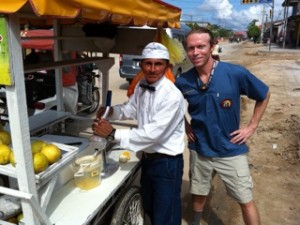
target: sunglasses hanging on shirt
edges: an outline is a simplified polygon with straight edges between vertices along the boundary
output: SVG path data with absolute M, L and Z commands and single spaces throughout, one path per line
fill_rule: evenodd
M 198 81 L 198 85 L 202 91 L 206 91 L 208 89 L 213 77 L 215 68 L 217 64 L 216 60 L 215 62 L 214 60 L 213 69 L 212 67 L 211 73 L 209 77 L 209 79 L 207 83 L 203 83 L 202 80 L 201 82 L 199 76 L 197 77 Z

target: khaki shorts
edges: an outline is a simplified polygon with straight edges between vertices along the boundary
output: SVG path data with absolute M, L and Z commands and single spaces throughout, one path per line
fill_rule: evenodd
M 208 158 L 200 156 L 196 151 L 190 150 L 190 190 L 191 194 L 207 196 L 209 193 L 211 186 L 212 177 L 213 171 L 216 171 L 224 183 L 228 195 L 235 199 L 238 203 L 246 203 L 250 202 L 253 198 L 252 193 L 253 184 L 249 169 L 248 162 L 246 154 L 241 155 L 232 157 L 216 158 Z

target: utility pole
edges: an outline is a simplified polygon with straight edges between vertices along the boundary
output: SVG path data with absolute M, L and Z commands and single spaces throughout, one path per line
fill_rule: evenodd
M 264 20 L 265 14 L 265 3 L 263 3 L 262 6 L 263 7 L 262 11 L 262 15 L 261 28 L 261 43 L 263 43 L 264 31 L 265 24 Z
M 184 21 L 188 21 L 192 23 L 193 21 L 193 15 L 187 14 L 182 14 L 182 16 L 186 16 L 190 17 L 190 20 L 186 20 Z
M 284 11 L 284 22 L 282 36 L 283 34 L 283 40 L 282 47 L 285 48 L 286 40 L 287 27 L 288 13 L 288 5 L 289 1 L 287 0 L 285 0 Z
M 270 39 L 269 48 L 269 52 L 271 50 L 271 46 L 273 33 L 273 22 L 274 8 L 274 0 L 272 0 L 271 13 L 270 12 L 271 16 L 270 31 Z

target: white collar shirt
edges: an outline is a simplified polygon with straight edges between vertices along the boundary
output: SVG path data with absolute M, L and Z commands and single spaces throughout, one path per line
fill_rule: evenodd
M 107 119 L 116 120 L 124 120 L 133 119 L 137 120 L 138 127 L 130 129 L 117 129 L 115 133 L 115 139 L 120 142 L 120 147 L 122 148 L 129 149 L 136 152 L 140 151 L 144 151 L 148 153 L 154 153 L 156 152 L 171 155 L 181 154 L 184 150 L 184 144 L 185 126 L 184 122 L 185 106 L 184 98 L 181 93 L 173 83 L 164 76 L 159 81 L 152 85 L 157 90 L 151 91 L 140 87 L 138 83 L 135 89 L 134 94 L 130 97 L 129 101 L 123 104 L 114 106 L 114 113 Z M 143 79 L 140 83 L 146 82 Z

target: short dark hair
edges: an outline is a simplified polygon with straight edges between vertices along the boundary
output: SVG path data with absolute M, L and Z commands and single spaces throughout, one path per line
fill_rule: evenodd
M 210 39 L 210 45 L 213 46 L 215 41 L 213 33 L 208 29 L 204 27 L 196 27 L 198 28 L 194 28 L 190 31 L 188 33 L 186 36 L 185 41 L 185 48 L 187 45 L 187 41 L 186 41 L 189 36 L 196 33 L 196 34 L 207 33 L 209 35 Z

